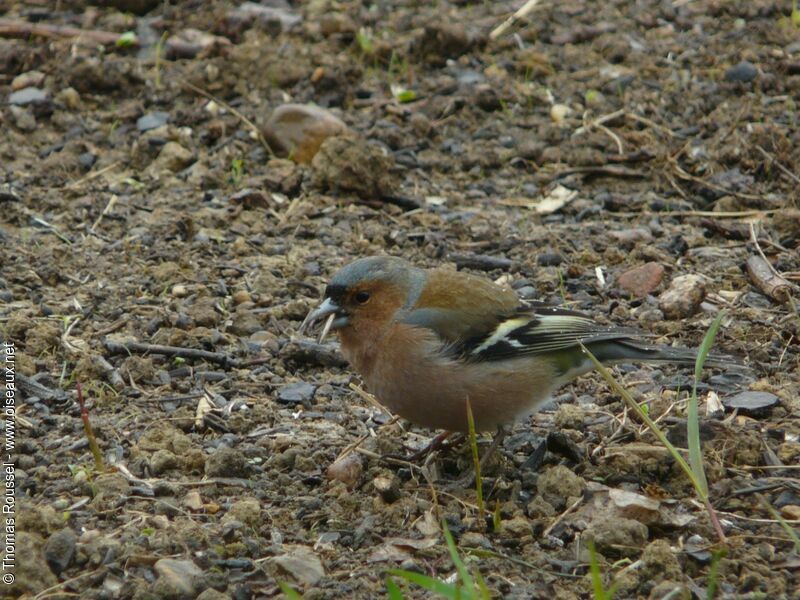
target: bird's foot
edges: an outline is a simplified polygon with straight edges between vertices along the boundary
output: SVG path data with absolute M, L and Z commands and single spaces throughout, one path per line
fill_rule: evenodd
M 416 463 L 422 460 L 426 460 L 444 446 L 445 441 L 449 439 L 455 432 L 449 431 L 444 431 L 436 436 L 425 446 L 409 455 L 384 455 L 383 458 L 388 459 L 400 460 L 406 462 Z

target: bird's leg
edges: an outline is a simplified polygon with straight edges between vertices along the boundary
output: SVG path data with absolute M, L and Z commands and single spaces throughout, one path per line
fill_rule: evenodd
M 441 448 L 444 442 L 453 435 L 454 431 L 443 431 L 443 432 L 435 436 L 430 443 L 429 443 L 421 449 L 407 456 L 386 455 L 384 458 L 393 458 L 402 460 L 408 462 L 416 462 L 432 454 Z
M 504 426 L 500 425 L 490 446 L 480 459 L 479 463 L 480 470 L 483 474 L 484 469 L 498 449 L 509 432 Z M 475 470 L 474 466 L 466 470 L 456 482 L 456 486 L 465 487 L 471 486 L 475 480 Z

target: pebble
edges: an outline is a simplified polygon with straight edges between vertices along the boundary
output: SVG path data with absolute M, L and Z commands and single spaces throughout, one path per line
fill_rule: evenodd
M 32 112 L 29 110 L 20 106 L 11 105 L 9 109 L 10 111 L 12 120 L 15 126 L 20 130 L 24 132 L 30 132 L 35 130 L 37 126 L 36 120 Z
M 280 157 L 288 157 L 298 163 L 306 164 L 311 162 L 325 140 L 331 137 L 343 134 L 348 131 L 347 125 L 340 119 L 328 111 L 317 106 L 297 104 L 285 104 L 275 109 L 264 127 L 264 135 L 273 151 Z
M 400 491 L 397 479 L 393 477 L 376 477 L 372 482 L 375 489 L 381 497 L 386 503 L 390 504 L 396 501 L 400 498 Z
M 169 122 L 170 114 L 162 111 L 153 111 L 155 112 L 148 113 L 138 118 L 136 123 L 137 129 L 141 132 L 145 132 L 165 125 Z
M 150 168 L 156 172 L 166 171 L 177 172 L 185 168 L 194 161 L 193 153 L 188 149 L 176 142 L 170 141 L 165 144 L 159 153 L 157 158 L 151 163 Z
M 342 482 L 349 488 L 353 488 L 358 482 L 363 472 L 363 464 L 359 455 L 354 452 L 344 457 L 337 460 L 328 467 L 326 475 L 329 480 L 334 480 Z
M 796 505 L 785 505 L 780 510 L 781 515 L 786 519 L 791 520 L 800 520 L 800 506 Z
M 324 190 L 350 192 L 364 199 L 373 200 L 379 199 L 390 187 L 389 171 L 394 161 L 381 149 L 366 142 L 363 138 L 352 136 L 336 136 L 324 141 L 312 162 L 314 184 Z
M 648 538 L 648 527 L 639 522 L 631 519 L 617 517 L 604 517 L 594 522 L 586 532 L 586 536 L 594 541 L 597 551 L 604 555 L 623 556 L 635 556 L 646 543 Z
M 476 105 L 481 109 L 487 112 L 491 112 L 496 111 L 502 108 L 502 103 L 497 93 L 493 87 L 487 84 L 476 86 L 474 99 Z
M 311 407 L 313 398 L 317 387 L 307 382 L 296 382 L 284 386 L 278 393 L 277 399 L 279 403 L 290 405 L 302 404 L 308 408 Z
M 218 449 L 206 458 L 205 467 L 205 474 L 209 477 L 246 477 L 248 473 L 248 465 L 247 460 L 243 453 L 235 449 L 224 447 Z
M 71 563 L 75 554 L 77 537 L 71 529 L 65 528 L 50 536 L 45 544 L 44 551 L 45 558 L 52 572 L 56 575 L 60 575 Z
M 14 92 L 26 88 L 35 88 L 39 86 L 43 83 L 45 76 L 42 72 L 34 70 L 20 74 L 14 78 L 11 83 L 11 88 Z
M 629 270 L 620 275 L 617 280 L 618 285 L 633 296 L 639 298 L 644 297 L 653 292 L 660 285 L 666 269 L 660 264 L 655 262 L 649 262 Z
M 562 465 L 558 465 L 545 471 L 540 475 L 537 485 L 538 490 L 552 505 L 556 499 L 558 506 L 563 506 L 567 498 L 581 496 L 586 486 L 586 482 L 567 467 Z
M 59 91 L 56 95 L 56 100 L 62 104 L 67 108 L 74 110 L 80 108 L 80 95 L 73 87 L 68 87 Z
M 195 599 L 199 592 L 207 587 L 206 579 L 202 570 L 190 560 L 183 560 L 162 558 L 155 563 L 154 568 L 159 577 L 155 589 L 165 597 L 173 598 L 174 600 Z
M 262 512 L 260 503 L 254 499 L 244 499 L 233 503 L 228 511 L 223 518 L 223 522 L 233 520 L 238 521 L 252 527 L 258 527 L 262 521 Z
M 45 102 L 48 97 L 45 91 L 35 87 L 28 87 L 11 93 L 8 98 L 8 104 L 16 106 L 26 106 L 37 103 Z
M 755 416 L 762 415 L 770 409 L 778 404 L 780 398 L 776 395 L 768 392 L 758 391 L 745 391 L 730 397 L 722 400 L 723 405 L 730 410 L 738 409 L 739 412 L 746 415 Z
M 757 67 L 748 61 L 745 60 L 726 70 L 724 77 L 726 81 L 733 82 L 742 82 L 747 83 L 752 81 L 757 77 L 758 73 Z
M 318 556 L 308 548 L 304 546 L 295 546 L 285 545 L 284 548 L 287 548 L 288 552 L 273 559 L 275 565 L 283 571 L 291 576 L 300 583 L 308 585 L 314 585 L 325 576 L 325 570 L 323 565 Z
M 572 110 L 569 106 L 562 104 L 555 104 L 551 107 L 550 114 L 551 120 L 555 123 L 560 124 L 564 122 L 567 117 L 571 114 Z
M 675 320 L 684 319 L 692 316 L 698 311 L 706 293 L 705 284 L 703 278 L 697 275 L 683 275 L 673 279 L 668 289 L 659 296 L 659 308 L 664 314 L 666 318 Z
M 90 152 L 84 152 L 79 155 L 78 161 L 82 168 L 86 170 L 90 170 L 95 163 L 98 157 L 94 154 Z

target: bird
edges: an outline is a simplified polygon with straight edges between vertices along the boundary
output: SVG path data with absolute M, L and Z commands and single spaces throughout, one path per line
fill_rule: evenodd
M 537 302 L 522 302 L 514 291 L 483 277 L 444 267 L 423 269 L 395 256 L 372 256 L 354 260 L 336 272 L 327 284 L 321 304 L 309 312 L 298 331 L 302 333 L 323 322 L 319 343 L 332 331 L 339 335 L 341 352 L 380 403 L 395 414 L 419 426 L 451 432 L 469 432 L 468 404 L 476 431 L 500 430 L 535 411 L 560 387 L 595 368 L 584 348 L 602 363 L 651 362 L 694 364 L 698 353 L 692 349 L 647 343 L 654 335 L 634 328 L 605 325 L 582 313 Z M 722 355 L 711 355 L 707 361 L 708 366 L 724 366 L 734 358 Z

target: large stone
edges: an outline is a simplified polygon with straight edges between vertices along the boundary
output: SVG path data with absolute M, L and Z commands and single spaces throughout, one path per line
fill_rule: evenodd
M 315 185 L 327 191 L 352 193 L 365 200 L 378 200 L 390 191 L 389 169 L 394 161 L 379 148 L 369 144 L 360 137 L 347 135 L 330 138 L 322 144 L 312 163 L 314 171 L 313 178 Z
M 164 558 L 159 560 L 155 563 L 154 568 L 159 578 L 154 589 L 162 597 L 172 598 L 178 600 L 190 600 L 196 598 L 199 593 L 207 587 L 207 582 L 203 571 L 190 560 L 180 560 Z
M 695 275 L 685 275 L 674 278 L 669 287 L 659 298 L 659 308 L 668 319 L 684 319 L 692 316 L 697 312 L 706 294 L 705 285 L 702 277 Z
M 265 126 L 263 132 L 270 146 L 279 157 L 288 157 L 299 163 L 310 163 L 326 139 L 347 132 L 348 128 L 344 122 L 326 110 L 312 105 L 286 104 L 275 109 Z
M 659 285 L 663 278 L 665 270 L 661 264 L 654 262 L 648 262 L 643 265 L 632 268 L 620 275 L 617 280 L 618 285 L 633 296 L 639 298 L 646 296 L 654 291 Z

